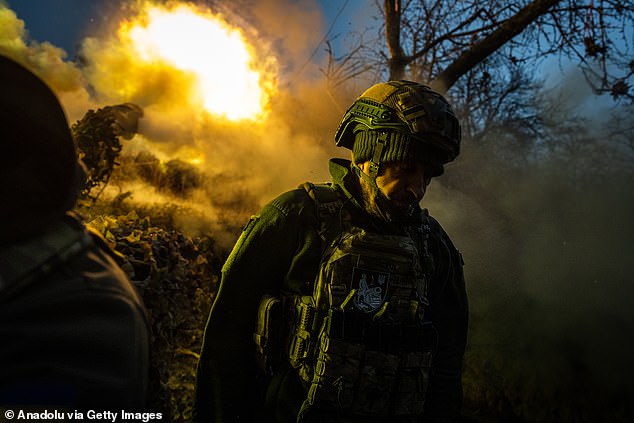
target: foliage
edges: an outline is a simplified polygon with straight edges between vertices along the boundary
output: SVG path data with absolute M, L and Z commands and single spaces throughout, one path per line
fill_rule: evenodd
M 190 237 L 174 229 L 170 218 L 175 212 L 174 208 L 167 207 L 141 211 L 143 218 L 134 210 L 117 216 L 115 209 L 104 215 L 92 208 L 91 213 L 96 216 L 88 224 L 100 233 L 121 256 L 121 266 L 142 295 L 148 311 L 152 334 L 151 346 L 150 395 L 149 407 L 153 410 L 162 411 L 169 417 L 166 421 L 184 422 L 191 421 L 196 365 L 207 315 L 217 287 L 221 258 L 212 239 L 208 236 Z M 150 216 L 157 216 L 157 225 Z
M 76 209 L 94 230 L 100 233 L 120 258 L 120 264 L 141 295 L 147 308 L 151 332 L 151 354 L 149 408 L 155 411 L 162 411 L 170 422 L 191 422 L 196 366 L 206 319 L 217 288 L 222 259 L 226 253 L 220 250 L 211 236 L 212 228 L 205 226 L 206 219 L 187 207 L 164 202 L 159 205 L 132 203 L 127 199 L 133 194 L 127 190 L 110 200 L 99 197 L 109 182 L 124 183 L 139 180 L 177 197 L 186 197 L 191 190 L 201 185 L 203 175 L 191 165 L 176 159 L 164 163 L 151 153 L 144 151 L 134 156 L 122 155 L 121 137 L 127 138 L 136 131 L 136 122 L 143 112 L 134 105 L 127 104 L 88 111 L 84 117 L 71 127 L 88 176 L 81 200 Z M 197 221 L 196 236 L 184 233 L 181 222 L 185 220 Z
M 179 159 L 173 159 L 166 161 L 162 161 L 149 151 L 144 150 L 132 155 L 122 155 L 119 159 L 122 167 L 121 171 L 117 172 L 113 175 L 117 183 L 135 180 L 139 180 L 144 182 L 162 192 L 176 196 L 180 198 L 185 198 L 189 196 L 193 190 L 203 188 L 206 175 L 195 166 L 189 163 Z

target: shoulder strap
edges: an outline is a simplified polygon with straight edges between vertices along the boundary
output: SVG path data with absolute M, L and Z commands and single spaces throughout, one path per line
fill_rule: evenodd
M 343 202 L 335 189 L 328 183 L 318 184 L 314 184 L 310 182 L 305 182 L 301 186 L 315 203 L 317 205 L 320 216 L 331 215 L 337 213 L 343 205 Z
M 319 235 L 324 243 L 324 247 L 334 240 L 342 231 L 345 225 L 349 225 L 350 217 L 344 206 L 344 202 L 339 192 L 330 183 L 316 184 L 310 182 L 306 182 L 299 187 L 304 189 L 315 204 L 317 210 L 320 223 Z
M 71 259 L 93 243 L 93 238 L 84 230 L 69 223 L 64 220 L 59 222 L 44 234 L 36 238 L 6 246 L 0 249 L 0 296 L 4 297 L 20 289 L 38 277 L 48 273 L 58 265 Z
M 429 214 L 427 209 L 421 209 L 421 224 L 409 229 L 410 236 L 418 245 L 422 268 L 422 271 L 424 278 L 418 282 L 422 283 L 417 288 L 422 303 L 429 306 L 428 291 L 430 282 L 435 270 L 435 263 L 429 248 L 429 241 L 431 233 L 431 226 Z

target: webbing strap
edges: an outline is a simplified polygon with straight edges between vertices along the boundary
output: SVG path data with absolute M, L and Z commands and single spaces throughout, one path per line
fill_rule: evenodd
M 58 265 L 73 257 L 93 243 L 93 239 L 89 234 L 62 221 L 56 225 L 43 235 L 37 238 L 6 246 L 0 250 L 0 296 L 4 296 L 19 289 L 37 277 L 49 272 Z
M 370 176 L 373 180 L 377 176 L 381 160 L 382 153 L 387 143 L 388 133 L 386 132 L 381 132 L 378 137 L 374 151 L 373 157 L 370 163 Z
M 419 299 L 424 306 L 428 306 L 429 304 L 428 293 L 429 285 L 435 266 L 433 258 L 429 249 L 429 240 L 431 233 L 431 227 L 429 221 L 428 211 L 424 209 L 421 211 L 422 215 L 422 225 L 416 227 L 409 230 L 411 238 L 415 240 L 415 234 L 417 234 L 422 249 L 421 254 L 423 262 L 421 270 L 424 278 L 418 282 L 417 291 L 419 295 Z
M 337 192 L 329 184 L 314 184 L 310 182 L 306 182 L 299 187 L 304 189 L 317 207 L 318 215 L 320 222 L 320 227 L 318 233 L 322 241 L 326 241 L 330 242 L 334 239 L 333 235 L 335 231 L 339 232 L 346 221 L 350 219 L 343 206 L 344 203 Z

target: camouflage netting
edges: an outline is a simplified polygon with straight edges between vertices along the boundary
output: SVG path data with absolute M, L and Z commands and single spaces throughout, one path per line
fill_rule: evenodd
M 149 407 L 154 411 L 161 411 L 173 422 L 185 422 L 191 420 L 196 365 L 205 322 L 217 285 L 221 259 L 216 252 L 213 240 L 208 236 L 190 237 L 178 231 L 169 228 L 174 209 L 168 207 L 134 211 L 120 215 L 112 214 L 100 215 L 89 222 L 89 226 L 97 230 L 121 256 L 120 264 L 141 294 L 148 310 L 152 334 L 151 346 L 152 354 L 150 379 L 151 383 Z M 149 216 L 156 216 L 156 225 Z
M 202 182 L 207 176 L 190 164 L 179 160 L 162 161 L 146 150 L 130 155 L 125 154 L 120 138 L 130 138 L 136 128 L 136 121 L 142 114 L 141 109 L 131 103 L 88 111 L 81 120 L 72 125 L 71 130 L 77 142 L 80 156 L 85 164 L 88 178 L 76 209 L 90 227 L 99 232 L 110 246 L 119 256 L 119 263 L 141 295 L 147 308 L 151 327 L 151 359 L 149 408 L 153 411 L 162 411 L 168 422 L 191 422 L 196 367 L 206 321 L 218 284 L 221 266 L 228 252 L 217 245 L 218 228 L 222 227 L 228 234 L 239 233 L 239 228 L 225 222 L 212 221 L 199 210 L 194 210 L 193 203 L 187 201 L 193 189 L 204 189 Z M 162 197 L 155 202 L 138 201 L 133 198 L 140 187 Z M 104 195 L 108 187 L 115 191 Z
M 142 108 L 130 103 L 113 106 L 109 106 L 96 110 L 89 110 L 83 118 L 71 125 L 71 132 L 79 149 L 79 156 L 86 167 L 87 173 L 87 179 L 81 197 L 95 200 L 108 182 L 114 170 L 123 146 L 120 141 L 120 137 L 130 139 L 136 133 L 138 126 L 138 120 L 143 114 Z

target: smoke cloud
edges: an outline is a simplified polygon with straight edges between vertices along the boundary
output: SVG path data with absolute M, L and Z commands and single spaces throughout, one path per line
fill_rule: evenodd
M 493 133 L 477 146 L 465 141 L 463 154 L 430 189 L 424 203 L 442 222 L 465 258 L 465 271 L 471 306 L 469 344 L 465 364 L 465 392 L 471 406 L 497 410 L 508 421 L 519 418 L 533 422 L 598 422 L 631 421 L 634 401 L 634 383 L 628 370 L 631 352 L 634 345 L 634 296 L 632 248 L 634 241 L 631 218 L 634 214 L 634 192 L 631 183 L 634 173 L 631 128 L 624 128 L 624 133 L 608 135 L 615 127 L 613 122 L 578 121 L 574 124 L 565 116 L 552 116 L 551 140 L 533 151 L 530 158 L 501 141 Z
M 334 153 L 333 134 L 342 110 L 328 93 L 328 88 L 323 78 L 316 77 L 320 64 L 311 62 L 299 79 L 294 72 L 310 59 L 306 54 L 318 45 L 322 34 L 322 21 L 316 4 L 311 1 L 295 2 L 280 1 L 253 2 L 250 7 L 235 5 L 249 14 L 241 16 L 225 8 L 225 21 L 245 24 L 243 33 L 253 48 L 258 68 L 265 74 L 272 75 L 266 83 L 273 94 L 266 115 L 254 121 L 247 120 L 235 122 L 205 112 L 194 80 L 188 72 L 139 60 L 138 54 L 120 39 L 115 28 L 104 28 L 104 33 L 84 39 L 79 52 L 80 64 L 69 61 L 66 52 L 48 43 L 39 43 L 29 39 L 26 25 L 7 6 L 0 6 L 0 51 L 26 65 L 51 85 L 65 107 L 70 123 L 82 117 L 88 110 L 126 102 L 137 104 L 144 110 L 137 137 L 129 142 L 124 141 L 124 154 L 134 154 L 145 149 L 163 160 L 179 159 L 190 162 L 195 160 L 201 171 L 208 176 L 204 192 L 192 194 L 196 199 L 195 208 L 208 209 L 212 218 L 223 212 L 215 209 L 231 204 L 239 207 L 229 230 L 240 227 L 251 213 L 280 192 L 293 188 L 305 180 L 328 180 L 326 160 Z M 112 22 L 130 20 L 147 2 L 134 1 L 113 12 Z M 200 55 L 208 54 L 205 40 L 199 40 Z M 134 189 L 132 199 L 141 200 L 142 194 Z M 108 188 L 114 194 L 130 187 Z M 218 57 L 218 66 L 222 65 L 223 57 Z M 144 187 L 149 193 L 153 187 Z
M 94 106 L 85 87 L 86 83 L 79 68 L 74 63 L 67 61 L 68 55 L 64 50 L 46 42 L 41 43 L 29 40 L 28 33 L 24 21 L 20 20 L 12 10 L 0 2 L 0 53 L 12 58 L 34 72 L 49 84 L 60 98 L 65 108 L 69 119 L 75 119 L 82 116 L 87 109 Z

